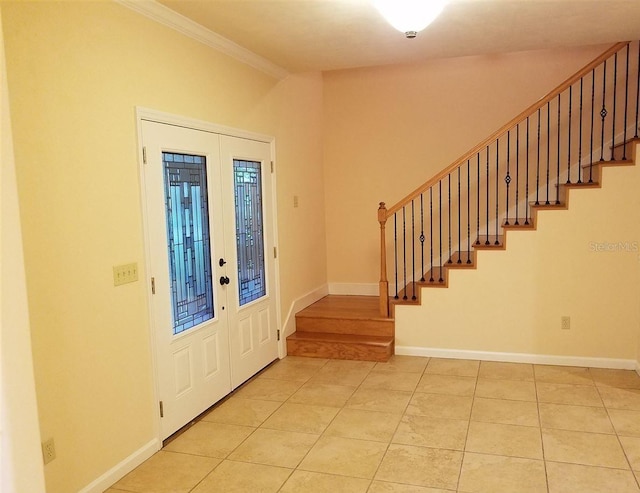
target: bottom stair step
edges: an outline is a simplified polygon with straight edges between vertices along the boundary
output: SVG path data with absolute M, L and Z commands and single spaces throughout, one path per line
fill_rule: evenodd
M 390 336 L 378 336 L 313 332 L 305 332 L 297 331 L 287 338 L 287 354 L 289 355 L 324 358 L 386 362 L 394 354 L 394 338 Z

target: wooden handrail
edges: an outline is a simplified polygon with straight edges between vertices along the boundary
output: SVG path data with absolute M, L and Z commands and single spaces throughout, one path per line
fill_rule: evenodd
M 386 210 L 386 218 L 390 217 L 424 192 L 437 183 L 481 150 L 491 144 L 499 137 L 552 100 L 571 86 L 614 54 L 631 42 L 621 42 L 614 45 L 602 54 L 542 98 L 537 102 L 533 104 L 474 147 L 404 198 L 391 207 Z

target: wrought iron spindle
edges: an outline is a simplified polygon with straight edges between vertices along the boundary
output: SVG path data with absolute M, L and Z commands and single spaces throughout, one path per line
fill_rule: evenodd
M 510 174 L 510 130 L 507 133 L 507 156 L 506 160 L 507 164 L 507 171 L 505 179 L 506 187 L 506 214 L 505 225 L 509 225 L 509 192 L 511 179 Z
M 529 169 L 529 161 L 530 125 L 530 119 L 531 118 L 527 117 L 526 134 L 526 173 L 525 196 L 525 225 L 529 224 Z
M 478 245 L 480 244 L 480 238 L 479 234 L 480 226 L 480 183 L 480 154 L 478 151 L 477 156 L 477 191 L 476 210 L 477 214 L 476 215 L 476 240 L 475 244 Z
M 421 234 L 419 239 L 421 244 L 421 277 L 420 281 L 423 282 L 425 281 L 424 272 L 425 274 L 424 242 L 425 242 L 424 227 L 424 192 L 420 194 L 420 216 L 421 230 Z
M 499 245 L 498 237 L 499 235 L 499 138 L 496 141 L 496 185 L 495 189 L 496 193 L 496 205 L 495 228 L 496 234 L 495 245 Z
M 457 263 L 460 264 L 461 262 L 461 204 L 461 195 L 460 172 L 460 165 L 457 169 L 458 194 L 458 258 Z
M 537 153 L 536 176 L 536 197 L 535 206 L 540 204 L 539 200 L 540 178 L 540 147 L 541 117 L 541 112 L 540 107 L 537 112 Z
M 612 123 L 611 156 L 610 160 L 614 160 L 615 139 L 616 117 L 617 95 L 617 75 L 618 55 L 617 51 L 614 56 L 614 63 L 613 86 L 613 106 Z
M 590 144 L 590 153 L 589 176 L 589 183 L 593 183 L 593 164 L 594 160 L 593 155 L 594 137 L 595 114 L 595 77 L 596 73 L 594 68 L 592 71 L 592 79 L 591 102 L 591 121 Z
M 403 207 L 402 210 L 403 235 L 403 279 L 404 291 L 403 300 L 407 300 L 407 273 L 406 250 L 406 207 Z
M 412 257 L 412 267 L 411 271 L 412 279 L 412 300 L 416 300 L 416 296 L 415 292 L 416 288 L 415 271 L 415 209 L 415 200 L 411 200 L 411 223 L 412 221 L 411 230 L 411 235 Z
M 516 171 L 515 204 L 515 225 L 519 225 L 519 136 L 520 138 L 519 126 L 519 122 L 516 126 Z
M 470 237 L 470 178 L 470 161 L 468 158 L 467 163 L 467 255 L 467 264 L 471 264 L 470 255 L 471 242 Z
M 394 213 L 394 258 L 395 270 L 394 268 L 395 276 L 395 294 L 394 298 L 399 300 L 398 279 L 398 249 L 397 226 L 397 213 Z
M 569 86 L 569 98 L 568 121 L 568 137 L 567 172 L 567 179 L 566 183 L 569 184 L 571 183 L 571 170 L 570 172 L 571 164 L 571 143 L 572 121 L 572 101 L 573 103 L 572 92 L 573 86 Z
M 434 250 L 433 245 L 433 187 L 430 187 L 429 190 L 430 214 L 430 273 L 430 277 L 429 282 L 434 282 L 433 273 L 434 268 L 433 261 L 433 254 Z
M 487 144 L 486 153 L 486 174 L 487 178 L 486 183 L 486 233 L 487 239 L 486 237 L 485 245 L 490 245 L 489 234 L 489 193 L 490 171 L 489 166 L 490 168 L 489 157 L 489 147 Z
M 443 282 L 443 278 L 442 245 L 442 180 L 439 180 L 438 184 L 439 186 L 439 283 Z
M 558 98 L 557 123 L 557 164 L 556 189 L 556 199 L 555 203 L 560 205 L 559 194 L 560 190 L 559 187 L 560 183 L 559 179 L 560 173 L 560 168 L 561 156 L 560 158 L 561 150 L 561 133 L 560 129 L 561 121 L 561 96 L 559 93 Z
M 579 138 L 578 161 L 578 182 L 576 183 L 582 184 L 582 156 L 583 134 L 583 86 L 584 76 L 580 80 L 580 99 L 579 110 L 580 114 L 579 125 Z
M 604 161 L 604 149 L 605 127 L 605 119 L 608 113 L 606 106 L 606 72 L 607 62 L 605 59 L 604 63 L 603 74 L 603 83 L 602 104 L 602 108 L 600 114 L 602 120 L 601 129 L 601 153 L 600 162 Z
M 452 263 L 452 233 L 451 229 L 452 224 L 451 207 L 451 173 L 449 173 L 448 178 L 448 244 L 449 254 L 447 263 Z
M 629 58 L 630 44 L 627 44 L 626 48 L 626 52 L 625 83 L 625 97 L 623 127 L 623 153 L 622 160 L 626 160 L 626 155 L 627 129 L 628 107 L 628 100 L 629 78 Z
M 545 204 L 550 206 L 549 195 L 549 189 L 550 167 L 550 140 L 551 142 L 550 133 L 550 104 L 548 101 L 547 106 L 547 148 L 546 179 L 546 199 Z

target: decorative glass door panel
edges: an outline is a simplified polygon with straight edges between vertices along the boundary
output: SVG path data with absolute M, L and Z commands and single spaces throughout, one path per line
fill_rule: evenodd
M 233 159 L 233 166 L 235 210 L 237 260 L 238 268 L 238 285 L 239 307 L 261 298 L 266 295 L 265 258 L 263 214 L 263 202 L 261 168 L 261 162 Z
M 203 156 L 162 152 L 164 175 L 165 199 L 171 298 L 173 319 L 173 334 L 177 335 L 214 317 L 214 308 L 211 259 L 206 160 Z

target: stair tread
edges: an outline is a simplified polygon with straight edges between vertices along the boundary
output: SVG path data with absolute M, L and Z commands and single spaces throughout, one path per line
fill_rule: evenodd
M 380 316 L 379 305 L 379 298 L 375 296 L 359 296 L 337 295 L 329 295 L 307 307 L 296 314 L 296 318 L 307 317 L 333 319 L 366 320 L 381 321 L 385 322 L 391 320 Z

